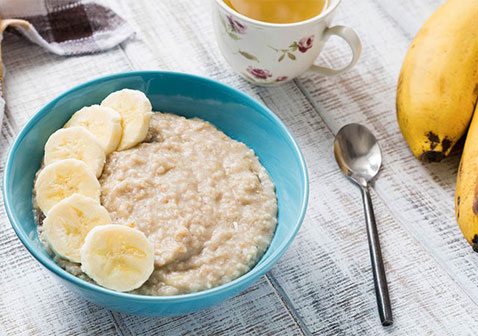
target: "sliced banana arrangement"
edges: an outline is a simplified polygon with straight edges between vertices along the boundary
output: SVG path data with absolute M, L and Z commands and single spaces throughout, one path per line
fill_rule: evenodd
M 98 202 L 100 201 L 100 184 L 95 175 L 87 165 L 82 161 L 75 159 L 65 159 L 46 166 L 42 169 L 37 178 L 34 187 L 36 194 L 36 200 L 39 207 L 45 215 L 48 215 L 50 209 L 55 205 L 64 199 L 76 193 L 92 198 Z
M 80 251 L 82 264 L 81 268 L 85 273 L 99 284 L 105 287 L 120 291 L 129 291 L 140 287 L 150 276 L 154 268 L 154 250 L 153 246 L 146 237 L 143 232 L 123 225 L 110 224 L 96 227 L 91 230 L 86 237 L 85 242 Z
M 143 92 L 128 89 L 124 89 L 119 91 L 114 92 L 108 96 L 102 101 L 101 106 L 109 107 L 117 111 L 121 115 L 122 121 L 122 136 L 117 151 L 128 149 L 143 141 L 147 134 L 152 113 L 152 107 L 150 102 Z
M 95 227 L 101 225 L 111 224 L 111 217 L 107 211 L 97 200 L 78 194 L 73 195 L 61 201 L 52 207 L 43 223 L 45 238 L 54 252 L 58 255 L 73 262 L 80 263 L 80 249 L 83 245 L 88 232 Z
M 65 125 L 64 128 L 71 127 L 80 126 L 85 128 L 93 134 L 98 142 L 102 147 L 106 155 L 107 155 L 116 150 L 121 140 L 122 133 L 121 116 L 118 112 L 110 108 L 98 105 L 94 105 L 85 107 L 75 113 Z
M 87 106 L 74 113 L 65 126 L 51 135 L 45 146 L 44 165 L 37 176 L 34 187 L 35 201 L 41 211 L 46 216 L 43 222 L 43 236 L 52 251 L 58 256 L 81 265 L 81 269 L 92 279 L 102 286 L 119 291 L 131 291 L 141 286 L 150 276 L 154 269 L 154 247 L 142 231 L 125 226 L 113 224 L 109 213 L 100 203 L 101 186 L 98 180 L 102 173 L 107 155 L 116 150 L 128 149 L 144 141 L 147 134 L 152 113 L 152 105 L 143 92 L 129 89 L 112 92 L 100 105 Z
M 85 128 L 81 127 L 70 127 L 72 128 L 61 129 L 52 134 L 45 145 L 45 150 L 44 161 L 46 166 L 52 163 L 67 159 L 76 159 L 84 162 L 92 171 L 96 177 L 100 177 L 104 166 L 106 157 L 103 149 L 98 142 L 93 134 Z

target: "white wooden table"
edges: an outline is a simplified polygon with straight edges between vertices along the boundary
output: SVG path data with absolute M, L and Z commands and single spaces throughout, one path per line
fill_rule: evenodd
M 91 304 L 73 294 L 57 283 L 28 253 L 17 238 L 6 218 L 4 208 L 0 207 L 0 335 L 96 334 L 101 335 L 307 335 L 311 334 L 382 335 L 468 335 L 478 331 L 478 257 L 467 244 L 455 223 L 453 198 L 459 151 L 440 164 L 423 164 L 414 159 L 399 131 L 395 115 L 395 88 L 402 60 L 413 37 L 426 19 L 443 0 L 344 0 L 334 22 L 351 26 L 359 33 L 363 43 L 363 55 L 355 68 L 341 77 L 327 78 L 310 73 L 278 88 L 265 88 L 252 86 L 234 74 L 218 52 L 214 39 L 208 0 L 120 0 L 107 3 L 133 24 L 138 33 L 135 39 L 103 54 L 66 58 L 52 55 L 14 35 L 8 35 L 4 42 L 4 62 L 7 69 L 6 96 L 8 108 L 0 134 L 0 173 L 9 146 L 20 129 L 41 106 L 68 88 L 99 76 L 123 71 L 153 69 L 181 71 L 209 77 L 237 88 L 263 102 L 282 119 L 296 137 L 308 163 L 311 193 L 307 216 L 295 241 L 275 267 L 246 291 L 219 306 L 185 316 L 169 318 L 149 318 L 123 315 Z M 343 125 L 350 122 L 359 122 L 371 128 L 380 140 L 384 156 L 383 169 L 373 188 L 373 198 L 391 294 L 395 324 L 385 329 L 379 323 L 373 286 L 362 206 L 359 190 L 343 177 L 334 161 L 332 147 L 334 134 Z M 347 61 L 350 56 L 342 42 L 335 41 L 327 46 L 320 62 L 329 65 Z

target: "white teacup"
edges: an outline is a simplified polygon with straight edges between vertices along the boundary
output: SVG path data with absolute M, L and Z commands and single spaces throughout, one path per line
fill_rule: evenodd
M 324 10 L 317 16 L 305 21 L 287 24 L 278 24 L 263 22 L 249 18 L 233 10 L 222 0 L 214 0 L 213 13 L 214 27 L 219 47 L 226 60 L 234 70 L 247 80 L 258 85 L 277 85 L 291 80 L 308 70 L 314 71 L 329 76 L 343 73 L 355 65 L 359 58 L 361 51 L 361 42 L 353 29 L 343 26 L 336 26 L 330 27 L 333 16 L 341 0 L 329 0 Z M 318 66 L 314 64 L 325 43 L 331 35 L 339 36 L 347 42 L 352 51 L 353 57 L 348 65 L 340 69 L 334 69 Z

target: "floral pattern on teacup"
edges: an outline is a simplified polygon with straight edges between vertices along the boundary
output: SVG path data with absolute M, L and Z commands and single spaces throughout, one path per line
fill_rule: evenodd
M 247 71 L 242 73 L 243 77 L 244 77 L 253 82 L 261 84 L 272 84 L 279 83 L 285 81 L 289 79 L 288 76 L 286 76 L 282 75 L 275 78 L 270 78 L 274 76 L 273 75 L 269 70 L 265 69 L 255 68 L 251 66 L 250 66 L 245 70 Z
M 235 19 L 230 15 L 227 15 L 227 18 L 232 30 L 237 33 L 240 34 L 245 34 L 246 30 L 247 30 L 247 26 L 239 21 Z
M 312 36 L 301 38 L 297 44 L 298 48 L 298 49 L 301 53 L 305 53 L 306 52 L 311 48 L 312 48 L 314 39 L 314 35 L 310 35 Z
M 249 60 L 258 62 L 258 63 L 260 62 L 258 58 L 250 53 L 242 50 L 240 50 L 237 52 L 245 58 Z
M 256 68 L 252 66 L 249 66 L 246 70 L 249 74 L 253 75 L 255 78 L 262 79 L 267 79 L 270 77 L 272 77 L 272 73 L 269 70 L 265 69 Z
M 235 19 L 230 15 L 226 15 L 227 23 L 226 22 L 222 16 L 220 16 L 220 20 L 225 29 L 226 32 L 229 36 L 230 37 L 235 40 L 239 40 L 241 39 L 239 35 L 241 35 L 245 34 L 247 30 L 247 26 L 243 23 Z
M 234 55 L 239 55 L 236 57 L 242 57 L 248 60 L 248 63 L 257 62 L 257 67 L 253 65 L 248 64 L 244 71 L 240 72 L 242 76 L 252 82 L 263 85 L 273 85 L 290 80 L 288 76 L 282 75 L 275 75 L 268 69 L 260 67 L 259 63 L 261 63 L 258 57 L 255 56 L 254 50 L 250 51 L 246 51 L 238 48 Z M 297 60 L 298 54 L 296 53 L 305 53 L 313 47 L 315 35 L 310 35 L 293 42 L 285 49 L 276 48 L 269 45 L 268 47 L 280 54 L 278 60 L 280 62 L 287 58 L 293 61 Z M 236 41 L 241 40 L 241 35 L 247 34 L 248 30 L 248 26 L 235 18 L 231 15 L 224 15 L 218 14 L 219 20 L 224 28 L 224 33 L 228 35 L 231 39 Z
M 308 52 L 307 51 L 311 48 L 312 48 L 315 36 L 311 35 L 312 36 L 304 37 L 297 42 L 298 41 L 295 41 L 288 46 L 288 48 L 284 49 L 280 49 L 270 46 L 269 47 L 275 51 L 282 54 L 278 57 L 278 62 L 279 62 L 283 61 L 286 56 L 291 60 L 295 61 L 297 58 L 295 54 L 293 53 L 297 51 L 297 50 L 302 53 Z

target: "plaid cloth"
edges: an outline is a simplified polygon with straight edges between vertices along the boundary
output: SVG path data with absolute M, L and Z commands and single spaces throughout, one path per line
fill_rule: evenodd
M 110 9 L 94 1 L 82 0 L 0 0 L 0 43 L 3 37 L 4 30 L 8 27 L 13 27 L 32 42 L 58 55 L 75 55 L 99 52 L 113 47 L 131 37 L 135 33 L 130 25 L 123 19 Z M 0 125 L 1 125 L 5 104 L 3 97 L 3 70 L 0 66 Z M 2 52 L 0 44 L 0 57 Z

